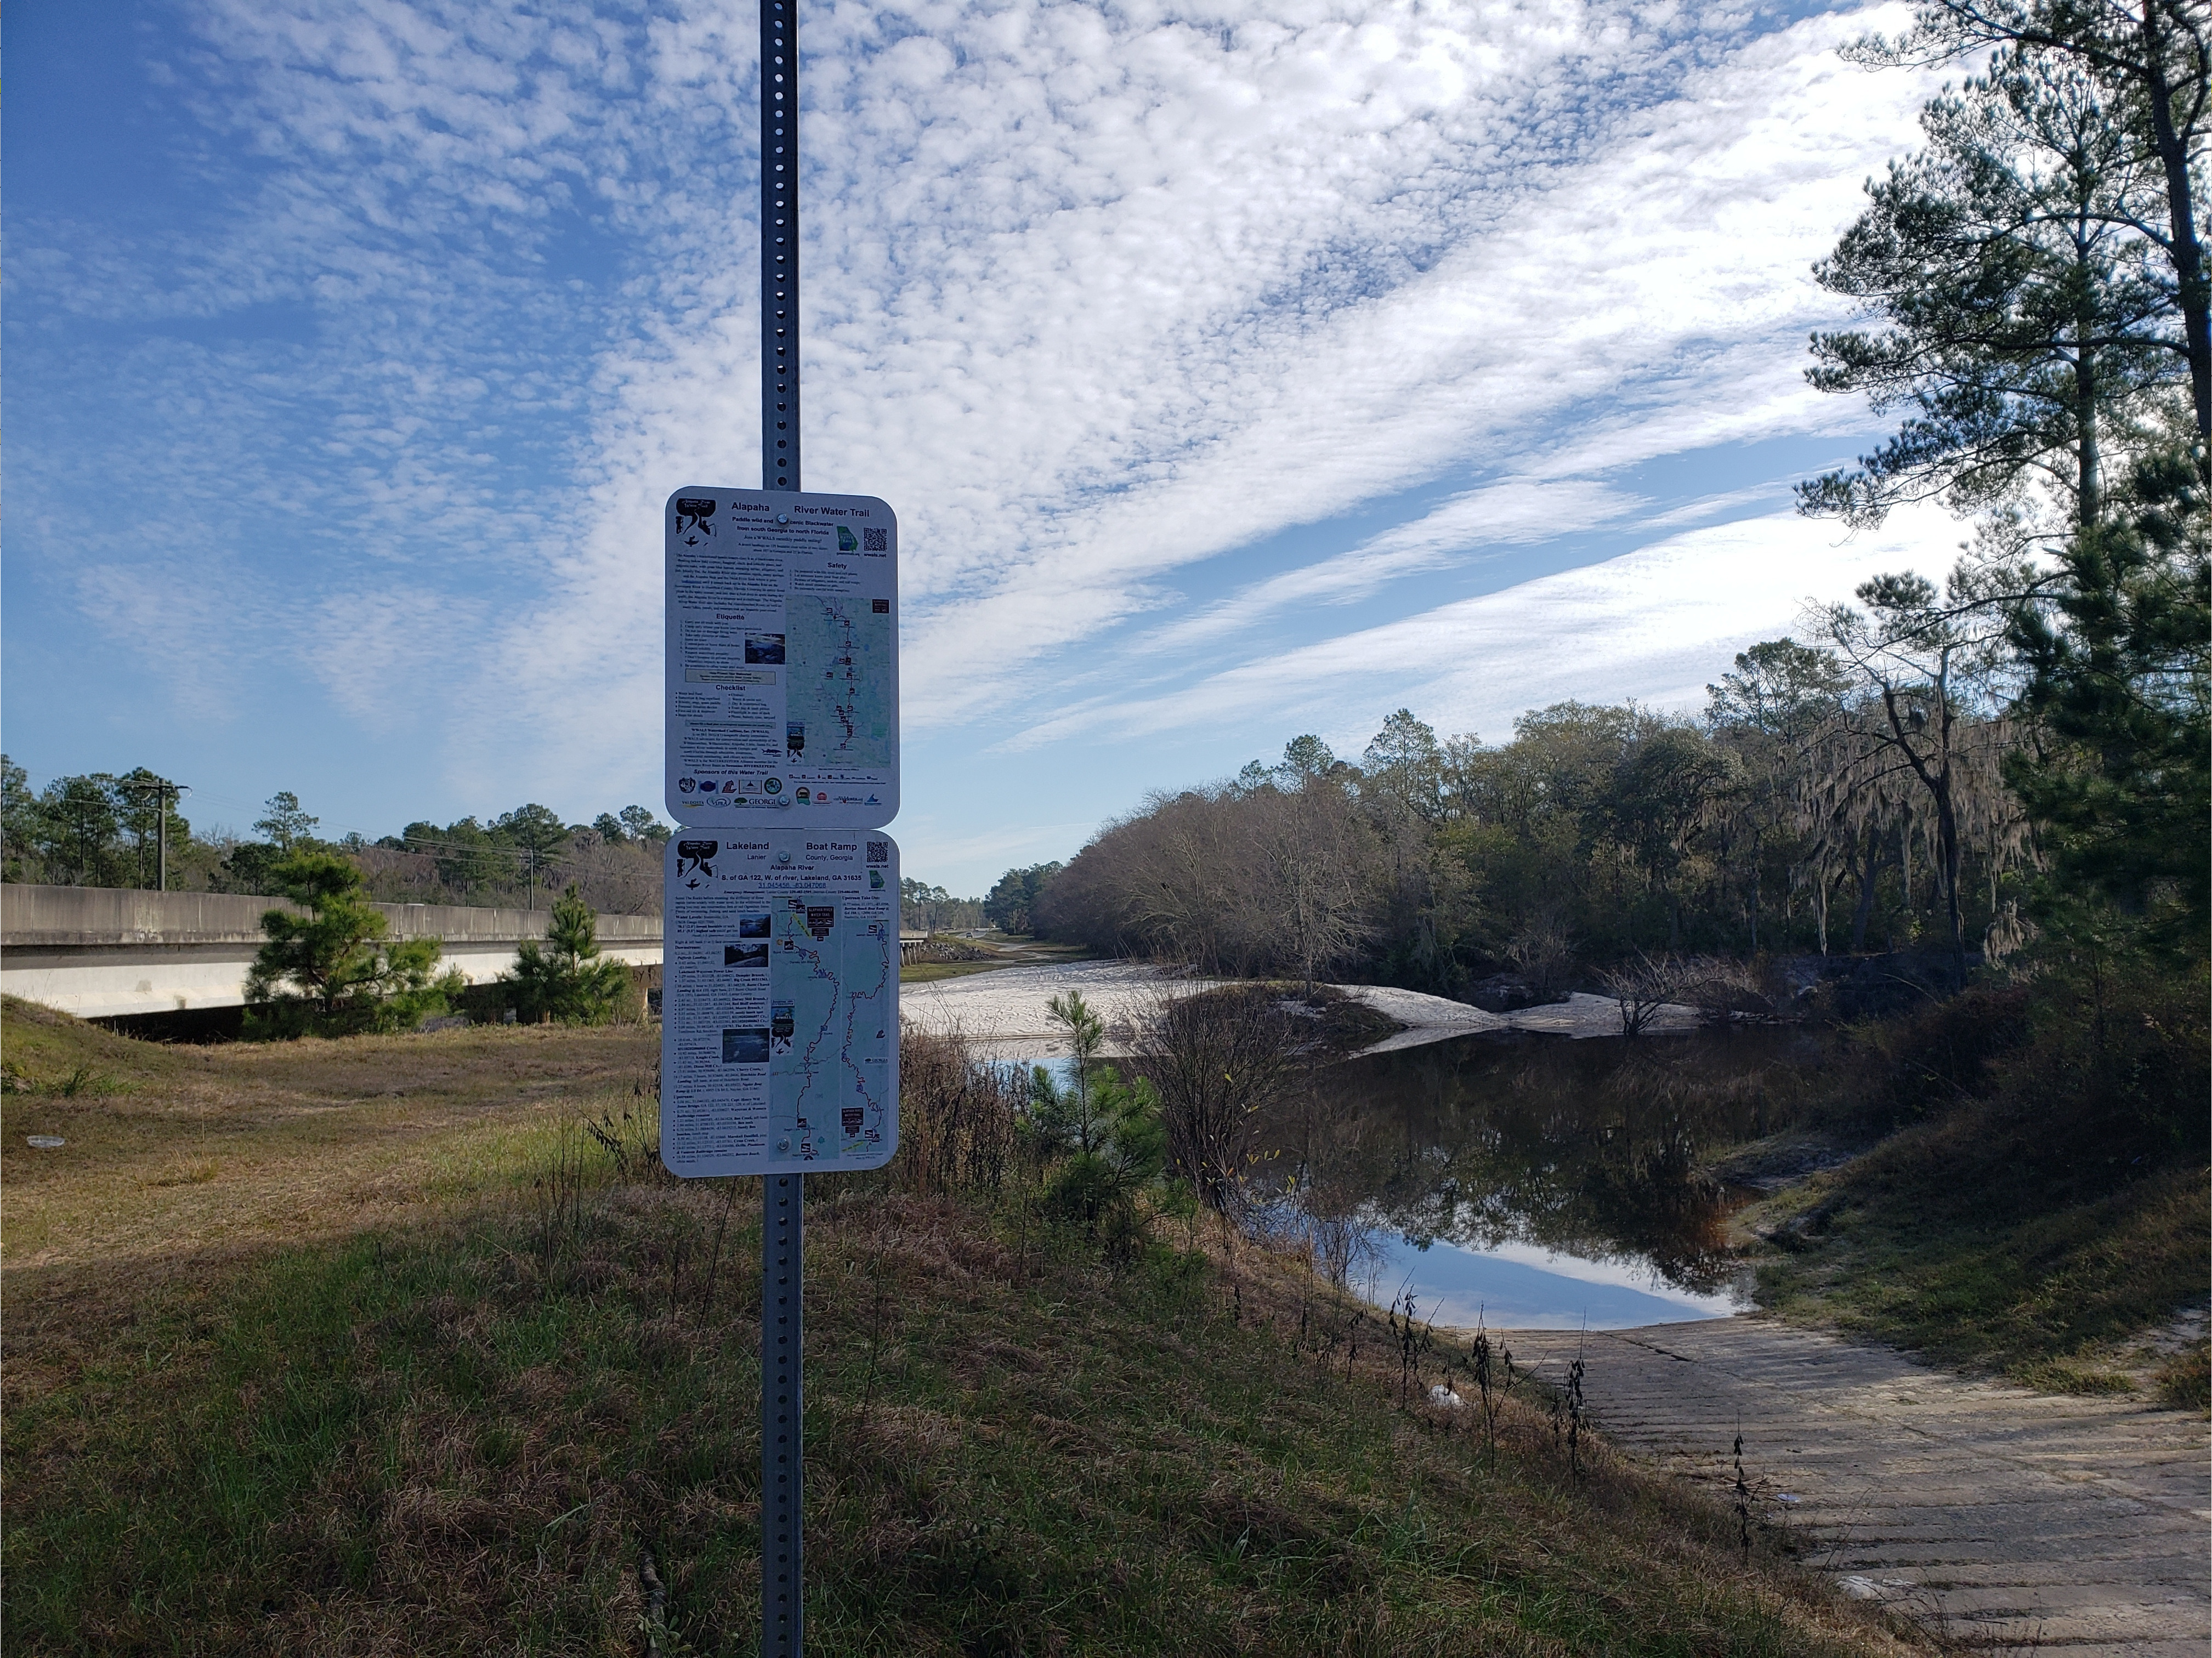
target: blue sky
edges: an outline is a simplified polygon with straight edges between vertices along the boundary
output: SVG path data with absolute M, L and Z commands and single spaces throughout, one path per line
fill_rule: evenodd
M 885 497 L 902 515 L 907 870 L 974 892 L 1011 863 L 1064 856 L 1151 789 L 1220 777 L 1310 730 L 1351 754 L 1402 703 L 1443 730 L 1504 738 L 1516 713 L 1569 696 L 1694 708 L 1729 655 L 1880 568 L 1947 567 L 1960 530 L 1932 510 L 1856 538 L 1791 514 L 1789 483 L 1869 446 L 1873 417 L 1802 384 L 1806 332 L 1839 318 L 1808 271 L 1857 210 L 1861 181 L 1910 144 L 1927 80 L 1844 66 L 1835 47 L 1900 11 L 1602 3 L 896 4 L 805 0 L 809 484 Z M 544 802 L 572 817 L 657 797 L 660 722 L 659 502 L 676 484 L 757 483 L 753 3 L 495 6 L 403 0 L 17 0 L 4 15 L 5 446 L 0 739 L 34 777 L 144 763 L 191 785 L 194 822 L 244 826 L 283 787 L 339 830 Z

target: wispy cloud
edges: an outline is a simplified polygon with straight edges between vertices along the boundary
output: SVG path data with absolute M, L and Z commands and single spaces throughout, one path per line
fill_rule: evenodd
M 1013 753 L 1060 741 L 1152 738 L 1200 724 L 1271 717 L 1277 722 L 1307 720 L 1356 749 L 1369 732 L 1340 723 L 1346 683 L 1356 681 L 1370 709 L 1409 705 L 1441 729 L 1504 738 L 1518 714 L 1562 701 L 1638 701 L 1666 708 L 1694 707 L 1736 651 L 1792 629 L 1806 600 L 1836 596 L 1878 571 L 1912 568 L 1939 579 L 1954 557 L 1955 528 L 1940 509 L 1922 507 L 1894 514 L 1881 532 L 1842 538 L 1834 526 L 1787 513 L 1693 530 L 1620 556 L 1237 665 L 1169 694 L 1091 706 L 1030 726 L 1004 745 Z
M 1051 694 L 1068 651 L 1163 603 L 1172 574 L 1292 524 L 1318 521 L 1454 467 L 1559 477 L 1559 451 L 1579 451 L 1578 487 L 1601 505 L 1599 465 L 1806 427 L 1820 416 L 1797 376 L 1803 328 L 1826 308 L 1805 273 L 1869 168 L 1909 121 L 1913 84 L 1844 69 L 1832 51 L 1862 24 L 1827 16 L 1764 35 L 1655 36 L 1621 14 L 1521 9 L 1450 28 L 1382 6 L 1366 33 L 1340 15 L 1300 28 L 1247 21 L 1214 33 L 1044 9 L 1021 30 L 963 14 L 935 31 L 944 50 L 854 37 L 809 129 L 835 175 L 851 178 L 818 258 L 812 482 L 877 489 L 908 514 L 907 719 L 922 731 Z M 659 485 L 671 477 L 750 476 L 749 290 L 734 273 L 711 301 L 657 333 L 653 355 L 610 358 L 620 404 L 599 428 L 609 472 L 536 629 L 581 623 L 633 661 L 655 623 L 643 574 Z M 1244 595 L 1249 616 L 1349 592 L 1445 554 L 1415 533 Z M 653 693 L 643 677 L 603 725 L 645 718 Z M 973 672 L 975 641 L 988 640 L 994 671 Z M 890 184 L 864 206 L 859 180 Z
M 1372 594 L 1393 581 L 1459 563 L 1481 547 L 1546 541 L 1613 521 L 1632 512 L 1641 501 L 1592 480 L 1567 480 L 1548 483 L 1518 478 L 1458 495 L 1423 517 L 1372 536 L 1347 552 L 1251 584 L 1231 597 L 1144 635 L 1131 648 L 1157 652 L 1185 652 L 1241 634 L 1272 616 L 1298 606 L 1346 604 Z
M 1435 655 L 1462 626 L 1419 579 L 1559 531 L 1667 529 L 1757 501 L 1717 491 L 1680 506 L 1623 477 L 1643 462 L 1852 420 L 1802 384 L 1802 334 L 1832 313 L 1806 270 L 1855 210 L 1859 180 L 1907 142 L 1923 81 L 1845 68 L 1833 49 L 1893 10 L 1799 19 L 1603 0 L 1317 0 L 1294 7 L 1211 0 L 1195 9 L 890 3 L 808 11 L 806 113 L 810 484 L 883 494 L 902 512 L 907 730 L 1025 741 L 1258 715 L 1261 686 L 1322 722 L 1361 719 L 1387 677 L 1498 715 Z M 188 618 L 210 663 L 276 659 L 366 728 L 407 720 L 472 791 L 634 797 L 652 786 L 659 701 L 659 502 L 678 483 L 755 479 L 754 1 L 191 0 L 189 35 L 161 64 L 205 140 L 187 158 L 192 212 L 161 226 L 10 216 L 9 338 L 11 418 L 10 576 L 98 606 L 142 650 Z M 1292 568 L 1231 560 L 1275 537 L 1443 493 L 1412 522 L 1303 542 Z M 1553 633 L 1491 637 L 1492 679 L 1551 683 Z M 87 520 L 77 506 L 122 477 L 162 507 L 155 554 L 143 521 Z M 1356 602 L 1402 619 L 1306 647 Z M 1604 605 L 1620 562 L 1544 604 Z M 236 708 L 222 673 L 208 668 L 202 705 Z M 1652 613 L 1691 633 L 1707 624 L 1679 605 Z

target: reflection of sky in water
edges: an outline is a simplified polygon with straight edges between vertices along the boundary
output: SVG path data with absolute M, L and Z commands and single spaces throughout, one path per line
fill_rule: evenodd
M 1740 1304 L 1729 1294 L 1701 1294 L 1674 1288 L 1644 1263 L 1593 1261 L 1528 1246 L 1508 1245 L 1481 1253 L 1438 1240 L 1422 1250 L 1395 1232 L 1378 1230 L 1372 1237 L 1380 1259 L 1358 1285 L 1367 1298 L 1382 1306 L 1409 1288 L 1417 1298 L 1417 1315 L 1441 1325 L 1472 1327 L 1480 1317 L 1492 1328 L 1623 1328 L 1729 1315 Z
M 1472 1327 L 1481 1319 L 1494 1329 L 1618 1329 L 1729 1316 L 1747 1304 L 1728 1292 L 1698 1293 L 1669 1284 L 1648 1261 L 1635 1258 L 1603 1261 L 1560 1254 L 1534 1245 L 1509 1243 L 1479 1251 L 1437 1240 L 1423 1249 L 1386 1227 L 1371 1230 L 1370 1271 L 1358 1276 L 1354 1287 L 1379 1307 L 1410 1288 L 1418 1299 L 1418 1315 L 1442 1326 Z M 1040 1065 L 1063 1087 L 1073 1081 L 1073 1061 L 1064 1054 L 998 1060 L 1024 1073 Z

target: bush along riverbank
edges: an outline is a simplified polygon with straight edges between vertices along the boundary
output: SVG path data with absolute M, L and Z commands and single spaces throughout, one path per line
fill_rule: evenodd
M 2049 975 L 2026 984 L 1976 990 L 1899 1019 L 1844 1032 L 1818 1084 L 1820 1114 L 1837 1124 L 1888 1136 L 1867 1154 L 1780 1194 L 1746 1218 L 1772 1244 L 1757 1263 L 1759 1302 L 1779 1315 L 1911 1349 L 1934 1361 L 2062 1392 L 2139 1392 L 2189 1409 L 2207 1406 L 2208 1089 L 2207 981 L 2203 968 L 2164 973 L 2140 963 L 2126 970 Z
M 884 1175 L 810 1182 L 808 1540 L 810 1649 L 831 1653 L 1851 1653 L 1895 1650 L 1920 1637 L 1834 1600 L 1765 1533 L 1745 1545 L 1736 1517 L 1615 1459 L 1571 1412 L 1440 1336 L 1334 1297 L 1296 1262 L 1258 1253 L 1157 1181 L 1107 1198 L 1023 1133 L 1012 1085 L 942 1042 L 916 1042 L 908 1064 L 906 1150 Z M 659 1173 L 644 1101 L 544 1138 L 510 1187 L 407 1224 L 124 1273 L 83 1265 L 10 1273 L 6 1376 L 5 1587 L 11 1651 L 741 1653 L 757 1625 L 757 1187 L 675 1182 Z M 550 1058 L 562 1032 L 474 1033 Z M 139 1085 L 112 1041 L 101 1050 L 118 1089 Z M 345 1065 L 358 1037 L 308 1049 Z

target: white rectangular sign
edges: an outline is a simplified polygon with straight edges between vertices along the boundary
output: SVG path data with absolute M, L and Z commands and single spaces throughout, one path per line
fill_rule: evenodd
M 896 589 L 897 524 L 890 507 L 876 497 L 701 487 L 679 489 L 667 501 L 665 524 L 666 807 L 685 829 L 774 823 L 880 826 L 896 816 L 900 792 Z
M 672 1174 L 690 1176 L 870 1169 L 890 1161 L 897 1142 L 899 863 L 896 846 L 882 832 L 746 824 L 711 837 L 682 828 L 666 847 L 661 1104 L 661 1157 Z

